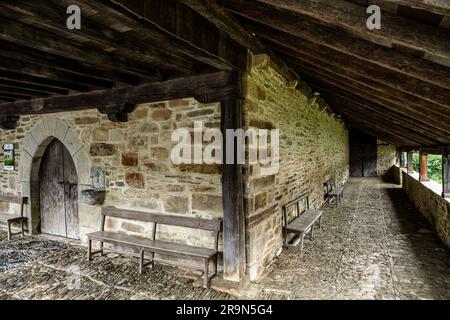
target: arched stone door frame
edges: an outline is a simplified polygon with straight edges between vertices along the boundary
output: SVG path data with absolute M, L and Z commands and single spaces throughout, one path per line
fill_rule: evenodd
M 28 213 L 28 229 L 32 235 L 39 232 L 40 216 L 39 172 L 42 158 L 50 142 L 56 138 L 62 143 L 69 152 L 75 165 L 78 177 L 78 192 L 80 193 L 84 186 L 91 186 L 90 169 L 90 160 L 86 151 L 81 141 L 73 130 L 65 123 L 61 120 L 53 116 L 44 116 L 42 120 L 37 123 L 24 138 L 20 151 L 19 175 L 22 188 L 22 195 L 29 198 Z M 78 201 L 82 198 L 79 194 Z

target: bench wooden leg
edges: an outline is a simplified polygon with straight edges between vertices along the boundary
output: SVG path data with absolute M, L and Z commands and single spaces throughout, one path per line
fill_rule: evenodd
M 141 274 L 143 273 L 144 261 L 144 250 L 141 250 L 140 252 L 139 267 L 139 273 Z
M 311 240 L 315 239 L 314 238 L 314 224 L 311 226 L 310 235 Z
M 321 228 L 322 222 L 322 216 L 320 216 L 319 221 L 318 227 Z
M 24 237 L 24 220 L 22 217 L 21 222 L 21 237 Z
M 212 274 L 217 275 L 218 267 L 218 254 L 216 254 L 214 258 L 213 267 L 214 273 Z
M 204 273 L 203 286 L 204 288 L 208 288 L 209 276 L 209 259 L 204 259 Z
M 284 246 L 287 247 L 288 241 L 287 233 L 285 229 L 283 229 L 283 238 Z
M 90 238 L 88 241 L 88 245 L 87 260 L 90 261 L 91 261 L 92 245 L 92 241 Z
M 7 232 L 8 240 L 11 240 L 12 236 L 11 227 L 12 222 L 11 221 L 7 221 Z
M 151 254 L 151 260 L 150 265 L 151 269 L 154 269 L 154 264 L 155 254 L 153 251 Z
M 101 256 L 104 256 L 104 243 L 102 242 L 100 242 L 100 247 L 99 251 Z
M 304 238 L 304 232 L 302 232 L 299 234 L 300 240 L 300 252 L 301 254 L 303 250 Z

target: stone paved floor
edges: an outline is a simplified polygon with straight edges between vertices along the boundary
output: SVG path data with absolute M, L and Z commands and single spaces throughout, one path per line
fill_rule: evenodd
M 413 208 L 403 191 L 397 185 L 382 182 L 379 178 L 353 178 L 345 185 L 345 199 L 338 208 L 325 208 L 324 219 L 322 229 L 317 231 L 313 242 L 307 240 L 302 255 L 296 248 L 285 250 L 271 267 L 272 271 L 258 284 L 253 285 L 253 292 L 261 291 L 276 293 L 280 298 L 303 299 L 450 299 L 450 253 L 430 231 L 424 219 Z
M 399 187 L 374 178 L 350 179 L 345 188 L 345 199 L 338 208 L 325 208 L 323 227 L 316 231 L 314 241 L 307 240 L 302 255 L 296 248 L 285 250 L 269 269 L 267 276 L 258 283 L 251 284 L 240 298 L 283 299 L 450 299 L 450 253 L 430 231 L 421 216 L 414 209 Z M 45 237 L 31 237 L 7 242 L 5 233 L 0 231 L 0 299 L 232 299 L 229 295 L 212 290 L 193 287 L 193 277 L 179 277 L 180 270 L 164 267 L 157 267 L 141 276 L 137 272 L 137 260 L 121 257 L 96 257 L 94 264 L 85 262 L 85 249 L 79 246 L 50 240 Z

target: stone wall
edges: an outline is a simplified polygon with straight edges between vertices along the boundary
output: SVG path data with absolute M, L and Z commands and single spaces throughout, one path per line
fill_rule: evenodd
M 412 175 L 408 174 L 405 169 L 400 169 L 397 165 L 393 167 L 396 177 L 401 177 L 401 183 L 404 190 L 416 208 L 427 220 L 438 236 L 445 245 L 450 248 L 450 200 L 442 197 L 440 193 L 442 188 L 440 185 L 433 181 L 422 183 L 418 181 L 418 176 L 417 172 Z
M 247 236 L 247 255 L 248 271 L 251 280 L 258 279 L 264 272 L 265 268 L 282 249 L 282 221 L 281 206 L 305 193 L 309 194 L 311 207 L 320 207 L 324 199 L 323 184 L 328 178 L 334 178 L 342 184 L 348 178 L 348 133 L 343 123 L 330 114 L 312 98 L 308 99 L 307 94 L 297 90 L 270 66 L 268 59 L 264 56 L 255 56 L 252 61 L 253 65 L 243 79 L 245 98 L 244 102 L 245 126 L 264 129 L 280 129 L 280 170 L 276 175 L 262 176 L 259 164 L 246 167 L 244 196 Z M 298 87 L 304 87 L 303 83 Z
M 20 163 L 27 163 L 26 158 L 30 157 L 30 167 L 33 155 L 30 149 L 40 149 L 38 145 L 31 147 L 27 146 L 42 140 L 38 135 L 50 135 L 58 137 L 69 150 L 71 140 L 79 142 L 81 150 L 71 152 L 72 155 L 84 153 L 88 156 L 82 162 L 75 156 L 74 161 L 77 168 L 83 166 L 89 172 L 92 167 L 102 167 L 106 173 L 107 191 L 104 206 L 116 206 L 122 208 L 210 218 L 223 216 L 221 190 L 221 178 L 220 167 L 216 165 L 174 165 L 170 159 L 171 148 L 177 143 L 170 140 L 174 128 L 193 128 L 193 121 L 202 120 L 206 127 L 220 128 L 220 104 L 202 105 L 191 99 L 183 99 L 174 101 L 140 105 L 130 114 L 128 123 L 113 123 L 95 109 L 85 111 L 21 117 L 17 129 L 10 131 L 0 131 L 0 145 L 7 143 L 14 143 L 17 150 L 16 157 L 17 169 L 13 172 L 0 171 L 1 194 L 35 193 L 37 185 L 31 184 L 31 191 L 27 182 L 34 178 L 24 178 L 30 175 L 31 168 L 26 168 Z M 214 240 L 209 232 L 160 226 L 158 233 L 159 238 L 169 237 L 181 242 L 213 246 Z M 95 206 L 85 204 L 80 193 L 79 213 L 80 238 L 85 241 L 85 233 L 99 230 L 101 205 Z M 151 231 L 151 224 L 108 219 L 107 228 L 132 234 L 149 235 Z M 54 127 L 51 134 L 46 133 L 51 126 L 64 127 L 63 134 L 53 133 L 59 129 Z M 89 173 L 87 181 L 80 182 L 80 190 L 90 188 Z
M 396 161 L 396 147 L 392 145 L 385 143 L 381 141 L 378 141 L 377 148 L 377 175 L 381 177 L 388 178 L 393 178 L 393 174 L 392 167 Z

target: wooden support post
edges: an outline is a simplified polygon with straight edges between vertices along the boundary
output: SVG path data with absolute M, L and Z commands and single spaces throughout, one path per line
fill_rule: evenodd
M 245 245 L 245 225 L 243 205 L 243 189 L 242 166 L 236 163 L 237 148 L 237 144 L 227 140 L 226 133 L 226 129 L 237 129 L 242 127 L 241 103 L 235 94 L 221 99 L 221 127 L 224 138 L 222 176 L 223 212 L 224 210 L 223 225 L 224 251 L 223 255 L 224 267 L 224 279 L 237 282 L 241 280 L 245 273 L 246 264 Z M 234 150 L 235 159 L 234 164 L 226 164 L 226 154 L 232 146 Z
M 443 192 L 442 194 L 444 198 L 450 198 L 450 145 L 448 145 L 443 147 L 442 160 L 443 183 L 442 181 L 443 188 Z
M 395 164 L 398 166 L 400 166 L 401 162 L 401 152 L 400 148 L 397 148 L 396 151 L 396 159 Z
M 406 166 L 405 152 L 400 149 L 400 168 L 405 168 Z
M 407 172 L 408 174 L 412 174 L 414 172 L 413 167 L 413 152 L 411 149 L 407 154 Z
M 424 152 L 421 149 L 419 159 L 420 162 L 419 165 L 419 181 L 424 182 L 431 180 L 428 177 L 427 172 L 427 168 L 428 154 Z

